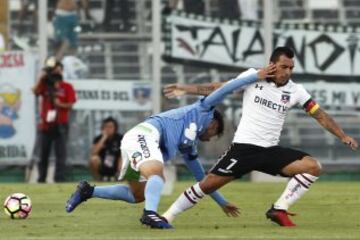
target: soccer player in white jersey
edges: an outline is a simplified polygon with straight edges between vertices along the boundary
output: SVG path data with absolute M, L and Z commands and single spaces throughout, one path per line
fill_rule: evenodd
M 266 217 L 282 226 L 291 227 L 295 225 L 288 216 L 288 208 L 303 196 L 320 175 L 321 171 L 321 164 L 310 155 L 304 152 L 278 146 L 280 134 L 289 109 L 295 105 L 299 105 L 324 128 L 334 135 L 353 150 L 359 148 L 356 140 L 345 134 L 341 127 L 316 103 L 302 85 L 294 83 L 290 78 L 294 67 L 294 52 L 288 47 L 278 47 L 273 51 L 270 62 L 275 64 L 276 68 L 275 76 L 267 81 L 253 83 L 243 87 L 243 113 L 231 146 L 212 168 L 204 179 L 185 190 L 163 215 L 169 222 L 173 221 L 176 215 L 192 207 L 207 194 L 211 193 L 233 180 L 241 177 L 250 171 L 255 170 L 274 175 L 279 175 L 291 177 L 284 191 L 279 198 L 266 213 Z M 164 91 L 167 97 L 180 96 L 187 93 L 205 95 L 222 85 L 222 83 L 211 83 L 198 85 L 181 85 L 177 84 L 169 85 Z M 250 69 L 240 74 L 240 76 L 247 76 L 256 70 Z
M 129 185 L 90 186 L 86 181 L 82 181 L 66 203 L 66 211 L 70 213 L 80 204 L 90 198 L 94 197 L 107 199 L 120 200 L 130 203 L 137 203 L 145 201 L 145 207 L 140 222 L 153 228 L 173 228 L 157 212 L 164 181 L 163 168 L 164 162 L 169 161 L 175 157 L 177 152 L 180 152 L 185 163 L 198 182 L 205 176 L 203 168 L 197 159 L 197 147 L 198 141 L 208 141 L 213 137 L 222 133 L 223 129 L 223 123 L 221 114 L 215 110 L 215 105 L 221 102 L 227 94 L 244 86 L 273 75 L 270 74 L 275 71 L 275 65 L 270 65 L 265 68 L 255 71 L 250 74 L 233 79 L 209 95 L 190 105 L 160 113 L 152 116 L 128 131 L 124 136 L 121 144 L 122 160 L 122 167 L 119 179 L 129 180 Z M 210 194 L 227 215 L 238 216 L 238 208 L 224 199 L 217 191 Z

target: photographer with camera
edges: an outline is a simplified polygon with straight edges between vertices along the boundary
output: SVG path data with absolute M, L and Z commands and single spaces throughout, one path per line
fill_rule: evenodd
M 63 80 L 63 64 L 52 57 L 47 60 L 42 74 L 32 90 L 36 96 L 41 96 L 40 115 L 40 121 L 38 125 L 41 140 L 40 141 L 40 160 L 38 165 L 39 175 L 38 182 L 43 183 L 46 181 L 48 165 L 52 144 L 55 143 L 55 156 L 56 158 L 54 182 L 61 182 L 65 181 L 65 167 L 67 152 L 66 147 L 69 125 L 69 116 L 73 105 L 76 101 L 76 94 L 72 85 L 69 83 Z

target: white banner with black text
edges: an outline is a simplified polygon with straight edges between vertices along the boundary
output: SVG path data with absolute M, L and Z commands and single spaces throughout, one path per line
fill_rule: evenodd
M 305 88 L 318 103 L 322 106 L 326 106 L 331 107 L 335 106 L 337 107 L 341 107 L 360 108 L 360 83 L 350 83 L 346 84 L 338 83 L 329 83 L 321 81 L 313 83 L 302 83 Z
M 83 109 L 92 110 L 109 110 L 132 111 L 146 111 L 152 109 L 151 96 L 151 84 L 137 81 L 109 80 L 88 80 L 84 79 L 82 80 L 70 80 L 71 85 L 72 83 L 77 94 L 77 101 L 73 108 L 77 110 Z
M 165 49 L 164 59 L 179 61 L 228 67 L 238 68 L 261 67 L 268 61 L 264 54 L 264 32 L 261 24 L 253 22 L 229 21 L 185 14 L 175 14 L 167 17 L 164 29 Z M 289 46 L 295 51 L 295 64 L 294 73 L 303 74 L 343 76 L 360 76 L 360 46 L 359 42 L 360 36 L 360 27 L 354 27 L 312 24 L 275 24 L 274 29 L 274 46 Z

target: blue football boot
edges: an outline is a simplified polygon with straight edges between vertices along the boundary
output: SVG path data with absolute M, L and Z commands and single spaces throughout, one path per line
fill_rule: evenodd
M 79 204 L 85 201 L 91 197 L 94 190 L 94 186 L 90 186 L 90 185 L 87 181 L 83 180 L 84 181 L 80 181 L 75 192 L 73 193 L 67 201 L 66 206 L 65 208 L 68 213 L 72 212 Z
M 155 212 L 153 211 L 149 211 L 144 209 L 144 211 L 142 217 L 140 218 L 140 222 L 145 225 L 152 227 L 150 228 L 163 229 L 170 229 L 174 228 L 170 225 L 164 217 L 160 216 Z

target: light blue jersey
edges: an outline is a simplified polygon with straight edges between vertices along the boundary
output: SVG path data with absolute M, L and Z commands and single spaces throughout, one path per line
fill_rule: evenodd
M 223 100 L 226 95 L 243 86 L 256 81 L 257 77 L 256 73 L 244 77 L 240 77 L 229 81 L 220 88 L 215 91 L 208 96 L 199 100 L 193 104 L 183 107 L 171 110 L 150 117 L 145 121 L 156 127 L 160 133 L 160 147 L 163 154 L 164 162 L 173 159 L 178 151 L 182 154 L 184 158 L 191 158 L 197 155 L 197 144 L 199 135 L 206 129 L 213 118 L 214 110 L 214 106 Z
M 208 96 L 201 99 L 193 104 L 183 107 L 171 110 L 149 117 L 146 122 L 156 127 L 160 134 L 160 149 L 163 155 L 164 161 L 168 161 L 175 157 L 178 150 L 181 153 L 185 163 L 194 176 L 197 181 L 201 181 L 205 176 L 205 172 L 201 164 L 197 159 L 197 144 L 199 136 L 206 129 L 213 118 L 214 112 L 214 106 L 218 103 L 222 101 L 227 94 L 246 85 L 256 81 L 257 77 L 257 72 L 246 76 L 241 76 L 228 82 Z M 223 206 L 228 203 L 219 192 L 215 191 L 209 195 L 221 206 Z
M 197 156 L 197 145 L 198 137 L 207 127 L 212 120 L 213 119 L 214 109 L 205 107 L 202 100 L 200 100 L 191 105 L 171 110 L 152 116 L 146 121 L 156 127 L 160 133 L 160 146 L 163 156 L 165 162 L 174 158 L 178 150 L 182 155 Z

